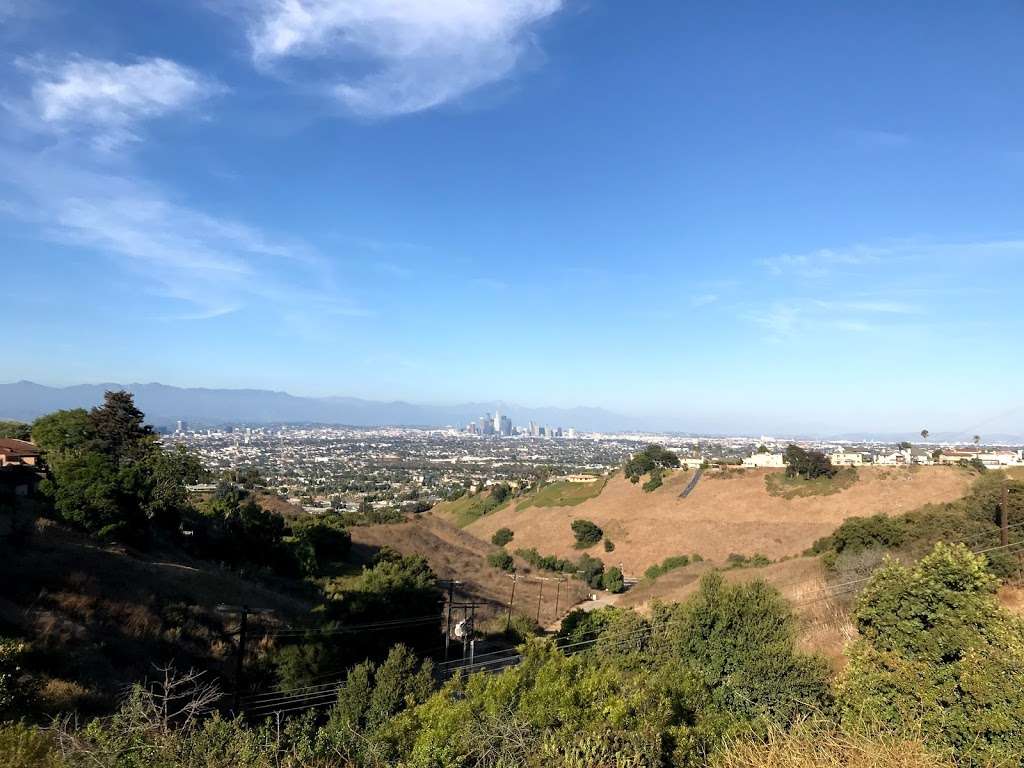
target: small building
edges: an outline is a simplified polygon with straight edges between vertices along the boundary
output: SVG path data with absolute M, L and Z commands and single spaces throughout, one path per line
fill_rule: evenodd
M 863 454 L 858 452 L 837 451 L 829 455 L 829 460 L 833 466 L 861 466 L 865 463 Z
M 40 449 L 31 442 L 14 439 L 0 439 L 0 486 L 19 496 L 28 496 L 34 493 L 39 482 L 43 478 L 42 469 L 42 455 Z
M 743 459 L 742 464 L 743 468 L 781 468 L 785 466 L 783 454 L 771 453 L 763 453 L 755 453 L 750 456 Z

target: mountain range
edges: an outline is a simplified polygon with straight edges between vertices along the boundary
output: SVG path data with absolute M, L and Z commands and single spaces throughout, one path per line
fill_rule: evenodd
M 185 388 L 155 383 L 105 383 L 51 387 L 28 381 L 0 384 L 0 418 L 28 421 L 58 409 L 90 408 L 102 402 L 105 391 L 123 389 L 133 393 L 138 407 L 145 413 L 149 422 L 158 427 L 173 426 L 179 419 L 195 425 L 311 423 L 357 426 L 412 426 L 423 427 L 462 426 L 484 414 L 499 411 L 511 418 L 514 424 L 522 426 L 532 420 L 540 424 L 590 431 L 625 431 L 642 427 L 638 420 L 598 408 L 533 408 L 499 402 L 487 402 L 444 405 L 417 404 L 400 401 L 385 402 L 346 397 L 299 397 L 278 390 Z

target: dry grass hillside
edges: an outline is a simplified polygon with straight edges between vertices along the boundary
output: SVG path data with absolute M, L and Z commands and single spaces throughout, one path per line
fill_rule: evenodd
M 31 639 L 34 667 L 50 670 L 39 696 L 43 707 L 53 711 L 98 706 L 132 682 L 154 674 L 154 666 L 174 662 L 179 668 L 200 667 L 218 670 L 234 651 L 228 632 L 236 618 L 218 613 L 214 608 L 219 603 L 242 604 L 274 610 L 273 616 L 258 620 L 272 625 L 306 616 L 312 604 L 304 593 L 284 591 L 284 585 L 274 581 L 262 584 L 172 550 L 138 553 L 119 546 L 105 546 L 47 520 L 38 519 L 26 540 L 0 545 L 0 633 Z
M 368 561 L 375 551 L 386 545 L 406 555 L 417 554 L 425 557 L 438 578 L 464 581 L 456 596 L 461 600 L 473 600 L 483 604 L 478 610 L 477 617 L 487 617 L 503 614 L 511 597 L 512 580 L 509 574 L 487 564 L 487 554 L 497 551 L 496 547 L 458 528 L 442 518 L 427 513 L 401 523 L 352 527 L 353 552 L 357 560 Z M 536 619 L 539 597 L 542 625 L 555 621 L 584 596 L 585 588 L 576 580 L 568 581 L 557 590 L 557 614 L 556 609 L 556 585 L 552 582 L 541 582 L 538 578 L 549 574 L 529 574 L 530 567 L 516 557 L 516 566 L 519 573 L 513 610 Z
M 568 557 L 578 556 L 570 526 L 573 519 L 584 518 L 596 522 L 616 545 L 611 555 L 598 546 L 588 550 L 609 564 L 622 564 L 627 576 L 640 576 L 646 567 L 672 555 L 696 553 L 721 564 L 731 552 L 750 556 L 757 552 L 773 559 L 802 552 L 817 539 L 831 533 L 845 518 L 880 513 L 894 515 L 931 503 L 948 502 L 964 495 L 972 478 L 959 467 L 920 467 L 912 469 L 862 468 L 852 486 L 833 494 L 789 499 L 769 494 L 764 480 L 769 470 L 752 470 L 717 479 L 709 473 L 685 500 L 678 497 L 692 473 L 679 471 L 668 477 L 662 487 L 649 494 L 619 475 L 611 478 L 600 495 L 574 506 L 548 507 L 509 505 L 470 524 L 466 530 L 486 541 L 498 528 L 507 527 L 515 531 L 514 547 L 535 547 L 540 553 Z

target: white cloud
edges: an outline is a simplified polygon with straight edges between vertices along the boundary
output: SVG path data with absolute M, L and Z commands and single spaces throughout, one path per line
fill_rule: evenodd
M 224 90 L 222 86 L 190 68 L 163 58 L 146 58 L 127 64 L 80 57 L 62 61 L 18 60 L 19 67 L 35 76 L 31 91 L 32 106 L 40 128 L 62 133 L 81 134 L 89 137 L 100 148 L 111 149 L 139 138 L 135 128 L 139 122 L 188 109 L 204 99 Z
M 891 248 L 858 245 L 838 250 L 824 249 L 802 254 L 784 254 L 779 256 L 760 259 L 758 263 L 774 275 L 781 275 L 787 273 L 796 273 L 806 277 L 815 277 L 827 275 L 834 267 L 855 267 L 879 262 L 885 256 L 893 252 Z
M 226 314 L 254 304 L 279 313 L 310 313 L 321 316 L 364 314 L 335 293 L 328 264 L 316 251 L 303 243 L 274 238 L 257 229 L 225 217 L 217 217 L 170 199 L 161 189 L 121 175 L 85 169 L 71 162 L 55 163 L 50 158 L 0 151 L 0 194 L 7 203 L 6 213 L 34 225 L 43 239 L 88 249 L 106 256 L 140 280 L 141 290 L 165 299 L 178 319 L 204 319 Z
M 330 60 L 334 66 L 327 76 L 329 91 L 354 113 L 372 118 L 417 112 L 454 100 L 480 87 L 510 75 L 531 45 L 531 27 L 560 10 L 563 0 L 262 0 L 249 18 L 249 36 L 255 62 L 264 67 L 285 60 Z

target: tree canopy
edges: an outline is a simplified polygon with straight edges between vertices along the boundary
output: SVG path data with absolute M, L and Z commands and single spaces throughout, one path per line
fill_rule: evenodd
M 790 444 L 784 454 L 784 462 L 786 466 L 786 474 L 790 477 L 803 477 L 808 480 L 814 479 L 818 477 L 831 477 L 835 475 L 836 471 L 828 457 L 822 452 L 813 450 L 809 451 L 794 444 Z
M 627 462 L 624 469 L 625 476 L 635 485 L 643 475 L 670 468 L 678 468 L 681 462 L 677 454 L 657 444 L 651 444 L 632 456 Z

